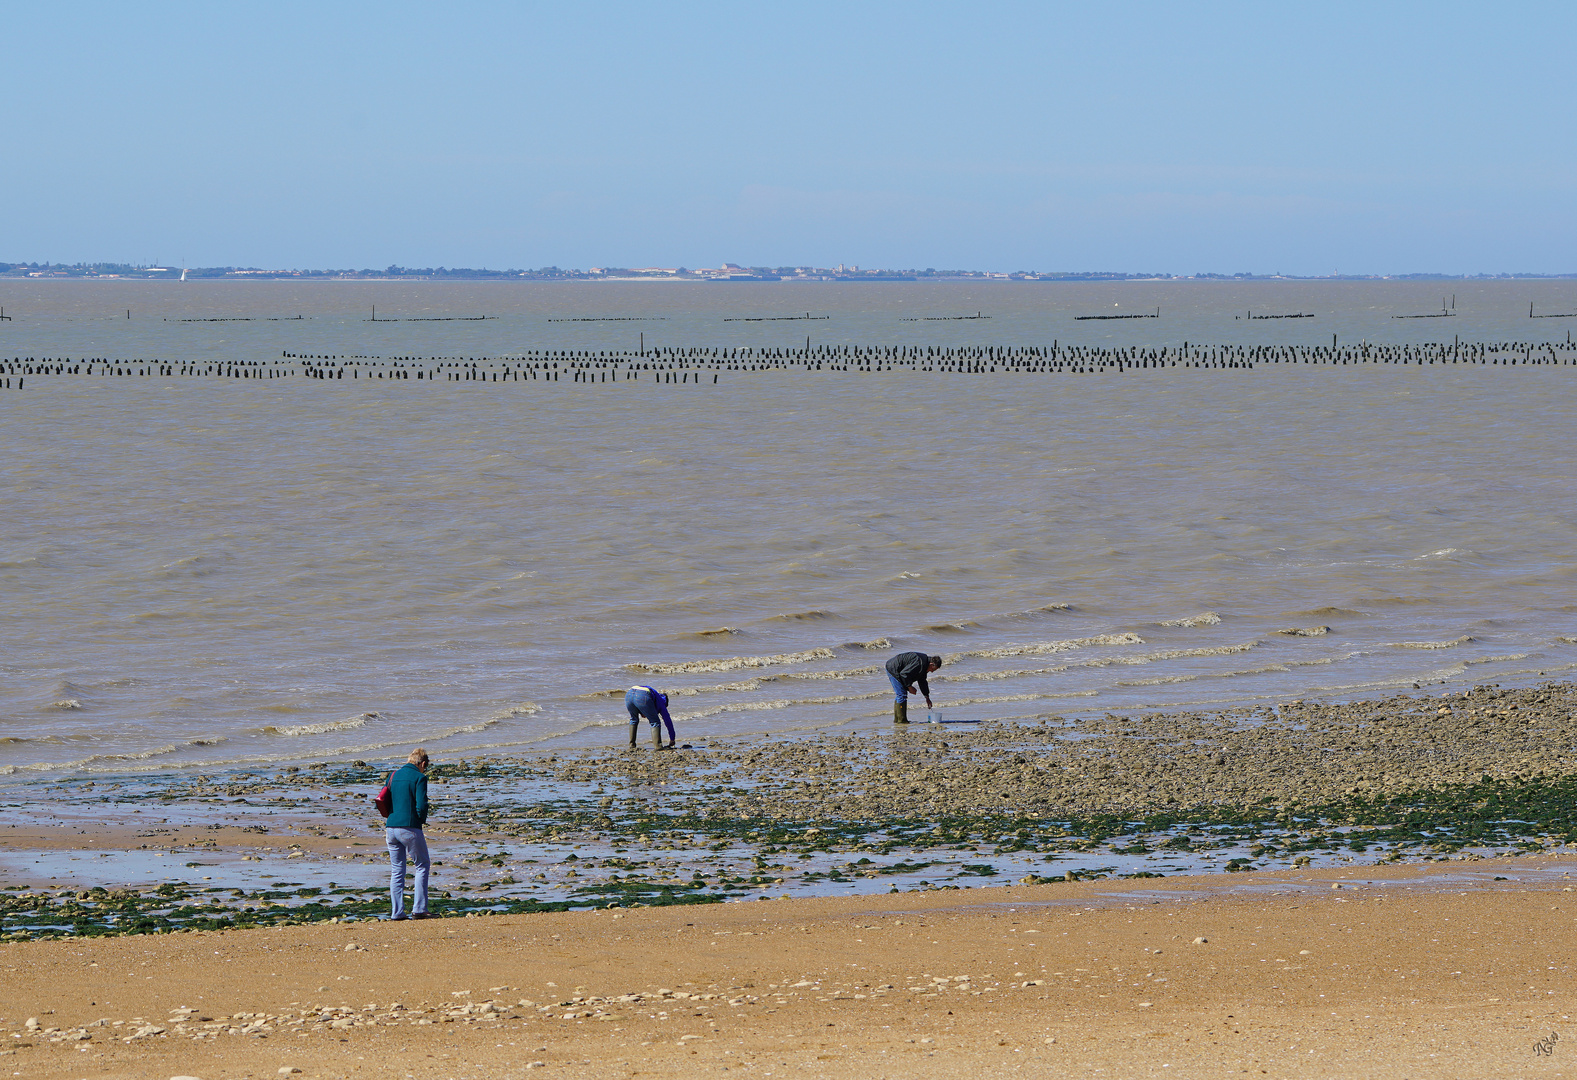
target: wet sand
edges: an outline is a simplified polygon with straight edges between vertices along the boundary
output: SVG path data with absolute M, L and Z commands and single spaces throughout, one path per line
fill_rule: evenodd
M 358 924 L 13 943 L 0 948 L 4 976 L 1 1068 L 26 1077 L 273 1076 L 294 1067 L 305 1077 L 824 1075 L 836 1077 L 1004 1075 L 1398 1077 L 1561 1076 L 1577 1051 L 1571 966 L 1561 947 L 1577 914 L 1566 863 L 1502 858 L 1467 875 L 1399 867 L 1005 888 L 957 892 Z

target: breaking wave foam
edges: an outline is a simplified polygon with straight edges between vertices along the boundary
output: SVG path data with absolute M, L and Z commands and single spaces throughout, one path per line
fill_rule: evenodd
M 337 731 L 355 730 L 365 726 L 371 720 L 379 720 L 383 719 L 378 713 L 368 712 L 355 717 L 337 721 L 331 721 L 287 727 L 267 726 L 260 729 L 263 734 L 282 736 L 301 736 L 325 734 Z
M 634 663 L 625 665 L 627 670 L 652 674 L 681 674 L 697 672 L 716 672 L 801 663 L 824 659 L 830 659 L 835 655 L 829 648 L 816 648 L 799 652 L 753 657 L 735 657 L 722 659 L 650 664 Z
M 849 678 L 876 674 L 880 669 L 874 665 L 852 669 L 845 669 L 834 671 L 817 671 L 782 673 L 763 677 L 762 681 L 799 680 L 819 680 Z
M 763 701 L 729 703 L 682 714 L 675 717 L 676 722 L 701 719 L 728 713 L 774 710 L 807 705 L 830 705 L 889 696 L 890 691 L 884 689 L 877 692 L 853 695 L 838 695 L 819 698 L 801 699 L 778 699 Z
M 1214 612 L 1208 611 L 1191 617 L 1162 621 L 1158 625 L 1164 627 L 1175 627 L 1190 628 L 1219 625 L 1222 621 L 1220 616 Z
M 973 681 L 992 681 L 1057 674 L 1077 669 L 1101 668 L 1115 666 L 1140 666 L 1163 660 L 1210 656 L 1231 655 L 1248 651 L 1258 646 L 1258 641 L 1226 646 L 1166 650 L 1134 656 L 1102 657 L 1047 667 L 966 673 L 949 673 L 934 676 L 934 681 L 951 683 Z
M 1392 643 L 1388 643 L 1386 647 L 1395 648 L 1424 649 L 1441 649 L 1450 648 L 1473 642 L 1475 638 L 1465 635 L 1455 639 L 1444 641 L 1416 641 Z
M 950 663 L 966 657 L 991 658 L 1006 658 L 1015 656 L 1062 652 L 1089 646 L 1143 644 L 1143 639 L 1136 633 L 1098 635 L 1091 637 L 1058 641 L 1005 646 L 991 649 L 977 650 L 958 653 L 949 658 Z

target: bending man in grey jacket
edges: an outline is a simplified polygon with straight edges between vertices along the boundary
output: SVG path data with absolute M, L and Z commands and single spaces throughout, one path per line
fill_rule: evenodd
M 907 712 L 907 694 L 917 688 L 925 698 L 928 709 L 932 706 L 926 675 L 939 669 L 942 664 L 942 657 L 929 655 L 919 652 L 905 652 L 892 657 L 886 664 L 886 671 L 895 692 L 894 723 L 908 723 Z

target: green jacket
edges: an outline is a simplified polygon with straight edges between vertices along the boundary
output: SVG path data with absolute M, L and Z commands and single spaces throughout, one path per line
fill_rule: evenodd
M 387 828 L 400 828 L 419 829 L 424 826 L 428 813 L 427 776 L 413 764 L 407 763 L 394 772 L 389 780 L 393 809 L 385 823 Z

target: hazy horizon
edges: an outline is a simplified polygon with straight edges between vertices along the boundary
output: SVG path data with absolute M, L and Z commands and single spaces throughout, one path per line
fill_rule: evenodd
M 686 277 L 651 276 L 643 280 L 704 280 L 690 277 L 698 271 L 731 266 L 737 269 L 783 271 L 842 272 L 845 267 L 802 264 L 790 267 L 717 260 L 708 265 L 685 266 L 676 262 L 648 262 L 638 265 L 599 268 L 589 262 L 560 266 L 430 266 L 423 268 L 396 263 L 381 270 L 367 265 L 266 267 L 244 262 L 222 266 L 184 266 L 155 261 L 144 264 L 117 263 L 107 260 L 45 260 L 13 262 L 0 259 L 0 267 L 30 266 L 68 268 L 125 267 L 134 272 L 231 271 L 269 275 L 320 275 L 353 274 L 367 276 L 390 274 L 393 279 L 429 273 L 537 273 L 550 270 L 579 275 L 640 271 L 660 268 L 675 269 Z M 1552 280 L 1577 278 L 1577 270 L 1548 272 L 1484 271 L 1451 273 L 1425 270 L 1403 271 L 1386 274 L 1295 274 L 1232 272 L 1203 269 L 1191 272 L 1170 272 L 1112 268 L 978 267 L 895 267 L 847 266 L 847 272 L 953 275 L 993 275 L 979 280 L 1002 280 L 1017 274 L 1041 275 L 1048 280 L 1061 275 L 1072 281 L 1104 274 L 1114 281 L 1175 280 L 1221 281 L 1250 280 L 1326 281 L 1333 280 L 1484 280 L 1503 279 Z M 6 280 L 5 271 L 0 271 L 0 280 Z

